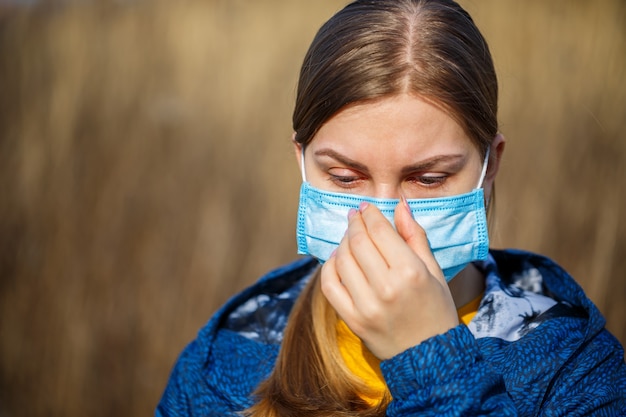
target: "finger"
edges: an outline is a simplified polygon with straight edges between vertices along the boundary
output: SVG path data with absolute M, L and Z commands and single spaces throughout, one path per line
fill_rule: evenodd
M 395 209 L 394 216 L 394 222 L 398 233 L 423 262 L 431 273 L 433 275 L 438 278 L 441 282 L 445 283 L 445 279 L 442 271 L 433 254 L 429 244 L 425 230 L 423 229 L 413 217 L 412 213 L 405 198 L 403 196 Z
M 350 219 L 346 236 L 350 251 L 366 278 L 379 275 L 384 273 L 388 270 L 389 266 L 372 240 L 367 230 L 360 212 L 356 212 Z
M 349 239 L 346 233 L 336 252 L 334 258 L 334 267 L 341 283 L 349 294 L 356 309 L 366 307 L 371 302 L 373 295 L 373 291 L 367 278 L 354 256 L 352 252 L 348 241 Z
M 321 271 L 320 283 L 322 292 L 336 312 L 343 318 L 353 316 L 354 304 L 351 295 L 342 283 L 335 266 L 335 256 L 333 255 L 323 264 Z
M 407 259 L 417 258 L 415 253 L 393 227 L 376 206 L 370 205 L 361 208 L 361 212 L 364 224 L 371 239 L 387 264 L 390 266 L 399 264 Z

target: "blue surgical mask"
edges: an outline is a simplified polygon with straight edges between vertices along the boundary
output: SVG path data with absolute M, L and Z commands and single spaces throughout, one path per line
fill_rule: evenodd
M 482 186 L 486 171 L 489 152 L 487 152 L 479 182 L 476 188 L 470 192 L 459 195 L 437 198 L 407 200 L 414 218 L 426 232 L 430 248 L 448 282 L 471 262 L 487 259 L 489 244 L 484 196 Z M 297 235 L 298 253 L 315 257 L 322 263 L 327 260 L 340 243 L 348 226 L 348 212 L 352 209 L 358 209 L 361 202 L 373 203 L 393 225 L 394 210 L 398 203 L 399 199 L 382 199 L 342 193 L 324 191 L 316 188 L 306 181 L 303 149 L 302 156 L 302 168 L 303 182 L 301 187 L 297 223 Z

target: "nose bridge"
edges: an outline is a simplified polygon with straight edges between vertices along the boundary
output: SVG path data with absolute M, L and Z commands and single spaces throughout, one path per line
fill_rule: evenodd
M 402 194 L 402 188 L 400 183 L 388 182 L 382 183 L 377 183 L 374 188 L 374 198 L 389 199 L 400 199 Z

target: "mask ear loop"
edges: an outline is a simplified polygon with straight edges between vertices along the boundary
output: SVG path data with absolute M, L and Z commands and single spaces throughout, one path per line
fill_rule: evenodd
M 301 145 L 301 173 L 303 182 L 307 182 L 306 181 L 305 163 L 304 160 L 305 146 L 303 145 Z
M 477 189 L 481 188 L 483 184 L 484 178 L 485 178 L 488 166 L 490 151 L 490 147 L 488 147 L 483 164 L 483 165 L 480 178 L 476 188 Z

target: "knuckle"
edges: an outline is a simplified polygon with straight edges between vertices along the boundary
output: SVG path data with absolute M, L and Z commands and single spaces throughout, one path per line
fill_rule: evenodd
M 372 236 L 376 237 L 381 236 L 386 233 L 391 226 L 389 222 L 385 219 L 381 219 L 377 219 L 370 224 L 368 226 L 368 230 Z
M 352 332 L 358 335 L 366 334 L 367 328 L 361 321 L 356 319 L 352 317 L 350 321 L 349 327 Z M 343 321 L 348 321 L 348 317 L 347 319 Z
M 427 235 L 425 230 L 421 227 L 415 227 L 411 232 L 411 238 L 414 240 L 418 240 L 423 242 L 427 242 Z
M 334 266 L 337 274 L 341 275 L 343 273 L 348 269 L 350 264 L 349 261 L 349 257 L 345 255 L 347 254 L 342 253 L 337 255 L 334 260 Z
M 349 243 L 352 248 L 359 248 L 364 246 L 368 244 L 369 238 L 369 237 L 366 232 L 360 230 L 351 234 L 350 238 Z
M 427 238 L 426 230 L 420 226 L 414 229 L 416 236 L 426 239 L 426 236 Z
M 425 278 L 423 269 L 418 265 L 411 263 L 407 263 L 395 268 L 394 275 L 402 282 L 408 283 L 412 287 L 416 286 L 420 286 L 424 284 Z
M 400 266 L 396 268 L 395 274 L 399 279 L 404 280 L 411 280 L 415 279 L 416 274 L 414 266 L 405 263 Z
M 383 283 L 378 289 L 378 296 L 383 302 L 388 303 L 393 303 L 398 297 L 399 292 L 396 286 L 389 283 Z
M 325 296 L 332 293 L 334 289 L 334 281 L 332 276 L 330 272 L 322 270 L 322 273 L 320 277 L 320 281 L 319 283 L 321 290 Z
M 331 293 L 333 288 L 333 285 L 329 279 L 323 275 L 322 276 L 320 282 L 320 287 L 323 294 L 327 296 L 327 295 Z
M 361 312 L 362 317 L 365 322 L 360 325 L 363 327 L 371 327 L 373 324 L 381 322 L 384 314 L 384 310 L 380 306 L 376 304 L 370 305 Z

